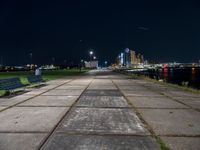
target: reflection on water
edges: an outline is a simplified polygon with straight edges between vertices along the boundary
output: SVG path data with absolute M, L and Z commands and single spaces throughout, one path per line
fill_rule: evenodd
M 169 69 L 165 68 L 163 70 L 163 80 L 166 81 L 167 81 L 167 76 L 168 70 Z
M 195 81 L 196 73 L 194 66 L 192 69 L 191 77 L 192 81 Z
M 159 80 L 161 79 L 166 82 L 173 83 L 181 85 L 183 85 L 183 83 L 187 83 L 188 86 L 200 89 L 200 68 L 190 67 L 192 68 L 171 68 L 165 67 L 162 69 L 153 69 L 143 72 L 138 72 L 138 74 L 142 74 L 151 78 L 153 78 Z

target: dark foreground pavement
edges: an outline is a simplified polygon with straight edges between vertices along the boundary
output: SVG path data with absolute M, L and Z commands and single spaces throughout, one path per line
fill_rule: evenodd
M 34 89 L 22 95 L 7 99 L 7 98 L 0 99 L 0 149 L 4 150 L 29 150 L 33 149 L 56 150 L 126 150 L 150 149 L 155 150 L 160 148 L 161 140 L 170 148 L 176 150 L 199 149 L 200 145 L 200 95 L 187 92 L 164 85 L 160 85 L 149 81 L 129 79 L 127 76 L 116 74 L 110 71 L 92 71 L 83 76 L 51 81 L 45 86 L 39 89 Z M 155 137 L 162 139 L 157 141 Z

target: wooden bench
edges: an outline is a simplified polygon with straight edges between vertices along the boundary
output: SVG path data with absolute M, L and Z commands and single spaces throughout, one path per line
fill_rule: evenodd
M 45 82 L 42 78 L 42 76 L 39 76 L 31 75 L 27 77 L 29 83 L 31 84 L 35 84 L 44 83 Z
M 17 89 L 26 87 L 27 85 L 22 84 L 19 78 L 9 78 L 5 79 L 0 79 L 0 90 L 11 91 L 11 92 Z

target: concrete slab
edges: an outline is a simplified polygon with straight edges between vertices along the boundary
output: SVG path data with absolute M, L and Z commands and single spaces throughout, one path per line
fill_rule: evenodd
M 36 90 L 32 90 L 24 94 L 25 95 L 38 95 L 43 93 L 49 90 L 45 89 L 34 89 Z
M 196 135 L 200 135 L 200 112 L 195 111 L 190 109 L 138 109 L 138 110 L 142 115 L 143 117 L 151 127 L 152 127 L 156 134 L 161 135 L 192 135 L 192 136 Z
M 91 82 L 94 83 L 102 83 L 106 84 L 107 83 L 111 83 L 112 85 L 112 81 L 110 79 L 106 79 L 103 78 L 99 79 L 95 79 Z
M 52 80 L 47 82 L 47 84 L 56 85 L 58 85 L 69 82 L 70 81 L 72 80 L 70 79 L 62 79 L 58 80 Z
M 199 150 L 200 148 L 200 137 L 161 137 L 161 138 L 168 147 L 172 150 Z
M 75 80 L 68 83 L 67 84 L 76 86 L 81 85 L 87 85 L 92 81 L 90 80 L 85 79 L 81 79 L 79 80 Z
M 41 95 L 48 95 L 51 96 L 49 95 L 56 96 L 77 96 L 82 95 L 80 94 L 84 91 L 82 90 L 53 90 L 49 91 Z
M 141 97 L 139 96 L 145 97 L 143 96 L 152 97 L 158 97 L 163 96 L 161 94 L 154 92 L 152 92 L 147 90 L 143 91 L 139 90 L 124 90 L 121 92 L 123 92 L 125 96 L 137 96 Z
M 185 97 L 174 97 L 172 98 L 180 101 L 183 102 L 183 103 L 188 105 L 194 108 L 200 109 L 200 98 Z
M 162 91 L 174 90 L 176 89 L 171 89 L 171 87 L 168 87 L 164 85 L 158 84 L 147 84 L 149 85 L 144 85 L 144 87 L 145 87 L 152 90 L 157 91 L 157 90 Z
M 113 85 L 114 86 L 110 85 L 105 86 L 107 85 L 99 85 L 101 86 L 97 85 L 92 85 L 88 87 L 88 89 L 92 90 L 90 89 L 97 90 L 117 90 L 117 88 Z
M 38 96 L 19 105 L 16 106 L 66 106 L 70 107 L 78 98 L 78 96 Z
M 105 83 L 107 84 L 101 83 L 93 83 L 89 85 L 92 86 L 116 86 L 114 84 L 110 83 Z
M 128 99 L 133 105 L 134 106 L 138 108 L 190 108 L 182 104 L 172 100 L 169 98 L 162 96 L 164 97 L 151 97 L 147 96 L 149 97 L 127 97 Z
M 53 85 L 49 84 L 51 85 L 47 85 L 40 88 L 42 90 L 49 90 L 54 88 L 58 86 L 59 85 L 55 85 L 51 84 Z
M 0 132 L 38 132 L 42 131 L 43 132 L 47 131 L 49 132 L 58 122 L 64 114 L 69 108 L 67 107 L 14 107 L 1 112 L 0 113 L 0 121 L 1 119 L 0 128 Z
M 141 90 L 142 91 L 147 90 L 147 89 L 141 86 L 133 85 L 135 86 L 128 86 L 124 85 L 122 86 L 117 86 L 122 90 Z
M 0 106 L 12 106 L 20 102 L 24 101 L 33 97 L 35 96 L 32 95 L 20 95 L 12 98 L 8 98 L 0 99 Z
M 83 95 L 84 96 L 122 96 L 122 93 L 118 90 L 86 90 Z
M 64 90 L 80 90 L 78 89 L 83 90 L 88 86 L 82 85 L 76 86 L 68 85 L 64 85 L 62 86 L 61 86 L 55 89 L 57 90 L 61 90 L 59 89 Z
M 130 107 L 126 101 L 127 100 L 123 97 L 115 96 L 82 96 L 79 100 L 76 106 L 89 107 Z
M 112 81 L 116 83 L 117 84 L 122 85 L 131 84 L 129 83 L 135 84 L 132 79 L 115 79 Z
M 57 149 L 62 150 L 141 150 L 141 149 L 145 150 L 150 149 L 155 150 L 159 150 L 159 146 L 156 143 L 154 139 L 148 136 L 147 137 L 137 136 L 105 136 L 85 135 L 72 135 L 60 134 L 56 134 L 48 142 L 42 149 L 47 150 L 53 150 Z
M 47 134 L 37 133 L 0 133 L 0 149 L 3 150 L 33 150 L 37 149 L 39 144 L 40 144 L 46 135 Z
M 198 98 L 200 99 L 200 94 L 190 93 L 192 92 L 181 91 L 177 90 L 179 91 L 171 91 L 163 92 L 163 94 L 164 94 L 171 97 L 186 97 L 191 98 L 189 97 Z
M 76 108 L 76 109 L 72 111 L 70 115 L 66 118 L 64 120 L 58 130 L 58 132 L 65 132 L 69 133 L 69 132 L 90 133 L 94 133 L 115 134 L 128 134 L 141 135 L 145 135 L 149 134 L 148 132 L 143 126 L 139 119 L 133 111 L 134 110 L 128 109 L 113 109 L 105 108 L 107 109 L 99 108 L 98 109 L 92 108 Z
M 121 86 L 136 86 L 136 84 L 130 81 L 130 82 L 125 83 L 127 82 L 123 83 L 124 82 L 119 83 L 115 83 L 116 85 Z

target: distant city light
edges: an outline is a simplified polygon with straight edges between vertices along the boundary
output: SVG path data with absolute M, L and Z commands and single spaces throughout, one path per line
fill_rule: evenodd
M 124 63 L 124 55 L 125 54 L 121 53 L 121 55 L 120 59 L 121 57 L 120 62 L 122 66 Z
M 129 51 L 129 48 L 125 48 L 125 52 L 128 53 L 129 53 L 130 49 Z
M 96 56 L 94 56 L 93 59 L 96 59 Z

